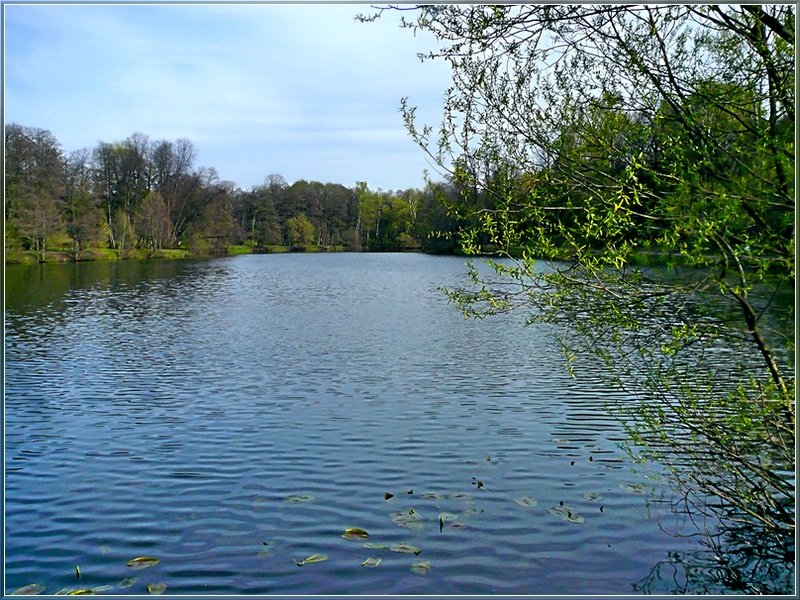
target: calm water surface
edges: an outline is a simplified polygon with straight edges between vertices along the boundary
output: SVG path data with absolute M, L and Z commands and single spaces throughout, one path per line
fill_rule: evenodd
M 619 447 L 625 435 L 603 406 L 616 397 L 591 371 L 570 379 L 551 330 L 523 327 L 518 317 L 465 321 L 436 288 L 464 281 L 463 259 L 397 254 L 252 255 L 201 262 L 133 262 L 7 268 L 5 407 L 6 591 L 37 582 L 50 594 L 62 588 L 114 586 L 108 593 L 147 594 L 147 584 L 165 583 L 168 593 L 299 594 L 344 593 L 628 593 L 671 551 L 690 550 L 695 542 L 662 532 L 679 528 L 666 503 L 657 501 L 665 482 L 638 472 Z M 420 548 L 418 556 L 362 545 L 402 543 Z M 143 570 L 128 569 L 126 562 L 138 556 L 158 557 L 159 564 Z M 349 526 L 368 530 L 369 539 L 349 540 L 341 536 Z M 298 567 L 293 560 L 324 553 L 329 560 Z M 360 566 L 369 557 L 382 559 L 377 569 Z M 410 569 L 418 561 L 431 561 L 426 573 Z M 568 505 L 572 521 L 550 508 Z M 651 591 L 671 591 L 671 581 L 663 581 Z M 405 518 L 411 508 L 422 520 Z M 119 582 L 137 577 L 126 589 Z

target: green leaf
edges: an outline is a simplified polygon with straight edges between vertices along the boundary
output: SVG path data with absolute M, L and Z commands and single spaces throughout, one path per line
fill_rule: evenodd
M 296 566 L 303 566 L 306 564 L 311 564 L 321 562 L 328 560 L 328 556 L 324 554 L 313 554 L 302 560 L 295 560 Z
M 158 558 L 143 556 L 132 559 L 126 563 L 128 567 L 132 568 L 137 570 L 147 568 L 158 564 L 159 560 Z
M 367 538 L 369 534 L 366 530 L 359 528 L 347 528 L 342 536 L 343 538 L 348 539 L 354 540 Z
M 426 575 L 430 571 L 431 567 L 431 561 L 419 561 L 412 563 L 411 568 L 411 572 L 417 574 L 422 575 Z
M 12 592 L 12 595 L 37 595 L 42 593 L 46 588 L 39 584 L 34 583 L 21 587 L 16 590 Z
M 148 584 L 147 588 L 149 593 L 154 595 L 158 595 L 163 593 L 167 589 L 167 585 L 163 583 L 156 583 L 152 584 Z
M 643 493 L 645 489 L 644 485 L 637 483 L 622 483 L 618 486 L 623 490 L 639 494 Z
M 292 495 L 285 498 L 283 502 L 290 504 L 299 504 L 309 502 L 315 498 L 313 496 L 305 495 Z
M 374 568 L 378 566 L 382 561 L 382 559 L 380 558 L 370 558 L 372 557 L 365 559 L 361 564 L 362 566 Z
M 412 545 L 404 543 L 399 543 L 390 545 L 390 550 L 394 552 L 402 553 L 406 553 L 418 555 L 421 553 L 421 549 Z
M 395 511 L 389 514 L 391 519 L 397 526 L 406 527 L 412 529 L 419 529 L 423 528 L 421 515 L 412 509 L 408 511 Z
M 442 498 L 444 497 L 439 494 L 435 493 L 425 493 L 420 495 L 421 498 L 428 500 L 439 500 L 444 499 Z
M 534 497 L 525 496 L 515 499 L 514 498 L 514 502 L 519 505 L 525 507 L 534 507 L 538 505 L 538 502 Z
M 558 505 L 560 506 L 555 506 L 548 509 L 549 513 L 560 517 L 566 521 L 580 524 L 585 523 L 585 518 L 578 514 L 570 507 L 566 505 Z

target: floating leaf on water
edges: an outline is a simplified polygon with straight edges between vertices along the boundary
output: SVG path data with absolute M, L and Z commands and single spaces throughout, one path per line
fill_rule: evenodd
M 566 520 L 573 523 L 577 523 L 580 524 L 585 523 L 585 518 L 580 515 L 572 513 L 568 513 L 566 517 Z
M 420 561 L 412 563 L 411 568 L 411 572 L 421 575 L 425 575 L 430 571 L 431 567 L 431 561 Z
M 406 553 L 418 555 L 421 553 L 421 549 L 412 545 L 404 543 L 399 543 L 390 545 L 390 550 L 394 552 L 402 553 Z
M 418 513 L 410 514 L 406 511 L 395 511 L 389 514 L 391 519 L 397 526 L 418 530 L 424 528 Z
M 367 538 L 369 534 L 366 530 L 359 528 L 347 528 L 342 536 L 343 538 L 348 539 L 354 540 Z
M 382 559 L 380 558 L 370 558 L 372 557 L 365 559 L 361 564 L 362 566 L 369 567 L 373 568 L 378 566 L 382 561 Z
M 471 507 L 465 511 L 464 510 L 464 514 L 469 515 L 473 515 L 478 514 L 485 511 L 484 510 L 484 509 L 476 507 Z
M 439 494 L 435 493 L 434 493 L 425 493 L 420 495 L 421 498 L 428 500 L 440 500 L 444 498 Z
M 538 505 L 538 502 L 535 498 L 526 496 L 515 499 L 514 502 L 517 504 L 524 507 L 534 507 Z
M 385 500 L 388 500 L 395 496 L 391 493 L 390 492 L 386 492 L 384 495 Z
M 583 494 L 583 498 L 588 501 L 592 501 L 601 500 L 603 499 L 603 497 L 600 493 L 594 492 L 587 492 Z
M 453 521 L 457 519 L 458 515 L 448 512 L 443 512 L 439 514 L 439 519 L 440 519 L 446 522 L 449 521 Z
M 292 495 L 285 498 L 284 501 L 285 503 L 294 504 L 299 504 L 309 502 L 315 498 L 313 496 L 305 495 Z
M 645 490 L 644 485 L 637 483 L 621 483 L 619 487 L 624 490 L 634 493 L 641 493 Z
M 126 563 L 129 568 L 136 569 L 142 569 L 150 567 L 158 564 L 159 560 L 158 558 L 144 556 L 132 559 Z
M 296 566 L 302 566 L 306 564 L 311 564 L 325 561 L 328 559 L 327 555 L 321 554 L 313 554 L 302 560 L 295 560 Z
M 555 506 L 548 509 L 549 513 L 560 517 L 569 522 L 581 524 L 585 522 L 585 518 L 578 514 L 571 508 L 566 505 L 558 505 L 560 506 Z
M 154 595 L 158 595 L 163 593 L 167 589 L 167 585 L 163 583 L 157 583 L 153 584 L 148 584 L 147 588 L 149 593 Z
M 55 593 L 55 595 L 93 595 L 97 594 L 113 589 L 113 586 L 105 585 L 107 586 L 100 586 L 92 588 L 80 588 L 74 589 L 64 588 Z
M 131 587 L 137 580 L 138 582 L 138 578 L 126 578 L 119 582 L 118 587 L 123 589 L 126 588 Z
M 450 500 L 451 499 L 456 500 L 468 501 L 472 499 L 472 497 L 470 494 L 462 493 L 454 493 L 449 495 Z
M 367 542 L 362 545 L 362 547 L 369 549 L 387 549 L 390 547 L 386 544 Z
M 39 584 L 34 583 L 21 587 L 16 590 L 12 592 L 12 595 L 37 595 L 42 593 L 46 588 Z

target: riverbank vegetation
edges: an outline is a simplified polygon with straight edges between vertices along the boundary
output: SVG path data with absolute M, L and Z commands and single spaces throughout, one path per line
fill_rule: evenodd
M 683 592 L 744 591 L 751 593 L 792 593 L 795 555 L 795 396 L 793 306 L 795 251 L 795 10 L 793 5 L 589 6 L 447 6 L 401 7 L 401 26 L 431 32 L 441 45 L 424 58 L 449 63 L 453 79 L 440 125 L 418 124 L 412 104 L 401 105 L 409 134 L 463 193 L 447 208 L 459 224 L 458 239 L 466 254 L 478 254 L 491 243 L 498 256 L 523 258 L 495 263 L 492 278 L 473 268 L 472 286 L 448 292 L 467 315 L 481 317 L 510 310 L 527 310 L 531 321 L 563 325 L 564 356 L 578 377 L 582 360 L 604 360 L 610 377 L 640 402 L 616 407 L 631 430 L 633 455 L 669 465 L 680 501 L 675 507 L 696 522 L 707 543 L 709 556 L 670 560 L 669 569 L 682 570 Z M 633 258 L 663 253 L 689 268 L 669 277 L 637 267 Z M 723 368 L 713 359 L 719 352 L 735 357 L 736 369 Z M 367 21 L 388 13 L 389 7 L 361 18 Z M 774 303 L 784 296 L 777 318 Z
M 5 127 L 5 249 L 7 262 L 48 262 L 134 258 L 174 258 L 251 252 L 300 251 L 357 251 L 420 250 L 446 253 L 456 247 L 447 234 L 456 224 L 443 205 L 456 199 L 459 193 L 452 183 L 427 183 L 426 188 L 389 191 L 370 188 L 365 181 L 349 187 L 338 184 L 302 180 L 289 184 L 279 175 L 268 175 L 262 185 L 240 190 L 233 183 L 222 180 L 214 169 L 195 166 L 195 150 L 190 140 L 154 140 L 137 133 L 120 142 L 101 142 L 94 148 L 65 153 L 55 136 L 47 130 L 13 124 Z

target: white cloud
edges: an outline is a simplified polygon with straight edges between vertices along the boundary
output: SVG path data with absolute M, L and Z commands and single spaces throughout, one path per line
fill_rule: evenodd
M 356 178 L 384 180 L 384 188 L 419 184 L 424 166 L 388 164 L 414 150 L 403 130 L 398 105 L 403 95 L 422 103 L 434 119 L 448 79 L 443 64 L 421 64 L 415 54 L 434 45 L 398 28 L 396 20 L 388 19 L 369 24 L 357 23 L 352 17 L 366 6 L 340 5 L 194 5 L 110 5 L 14 5 L 6 7 L 6 119 L 51 130 L 67 149 L 96 145 L 97 140 L 116 141 L 138 131 L 155 138 L 187 137 L 198 146 L 200 163 L 216 167 L 222 177 L 249 186 L 260 182 L 267 173 L 281 171 L 261 164 L 263 158 L 274 160 L 290 147 L 306 159 L 310 179 L 312 171 L 329 172 L 334 162 L 342 171 L 342 180 L 331 171 L 330 180 L 350 183 L 357 168 L 371 169 Z M 251 159 L 244 154 L 258 149 L 261 156 Z M 332 148 L 322 154 L 316 147 Z

